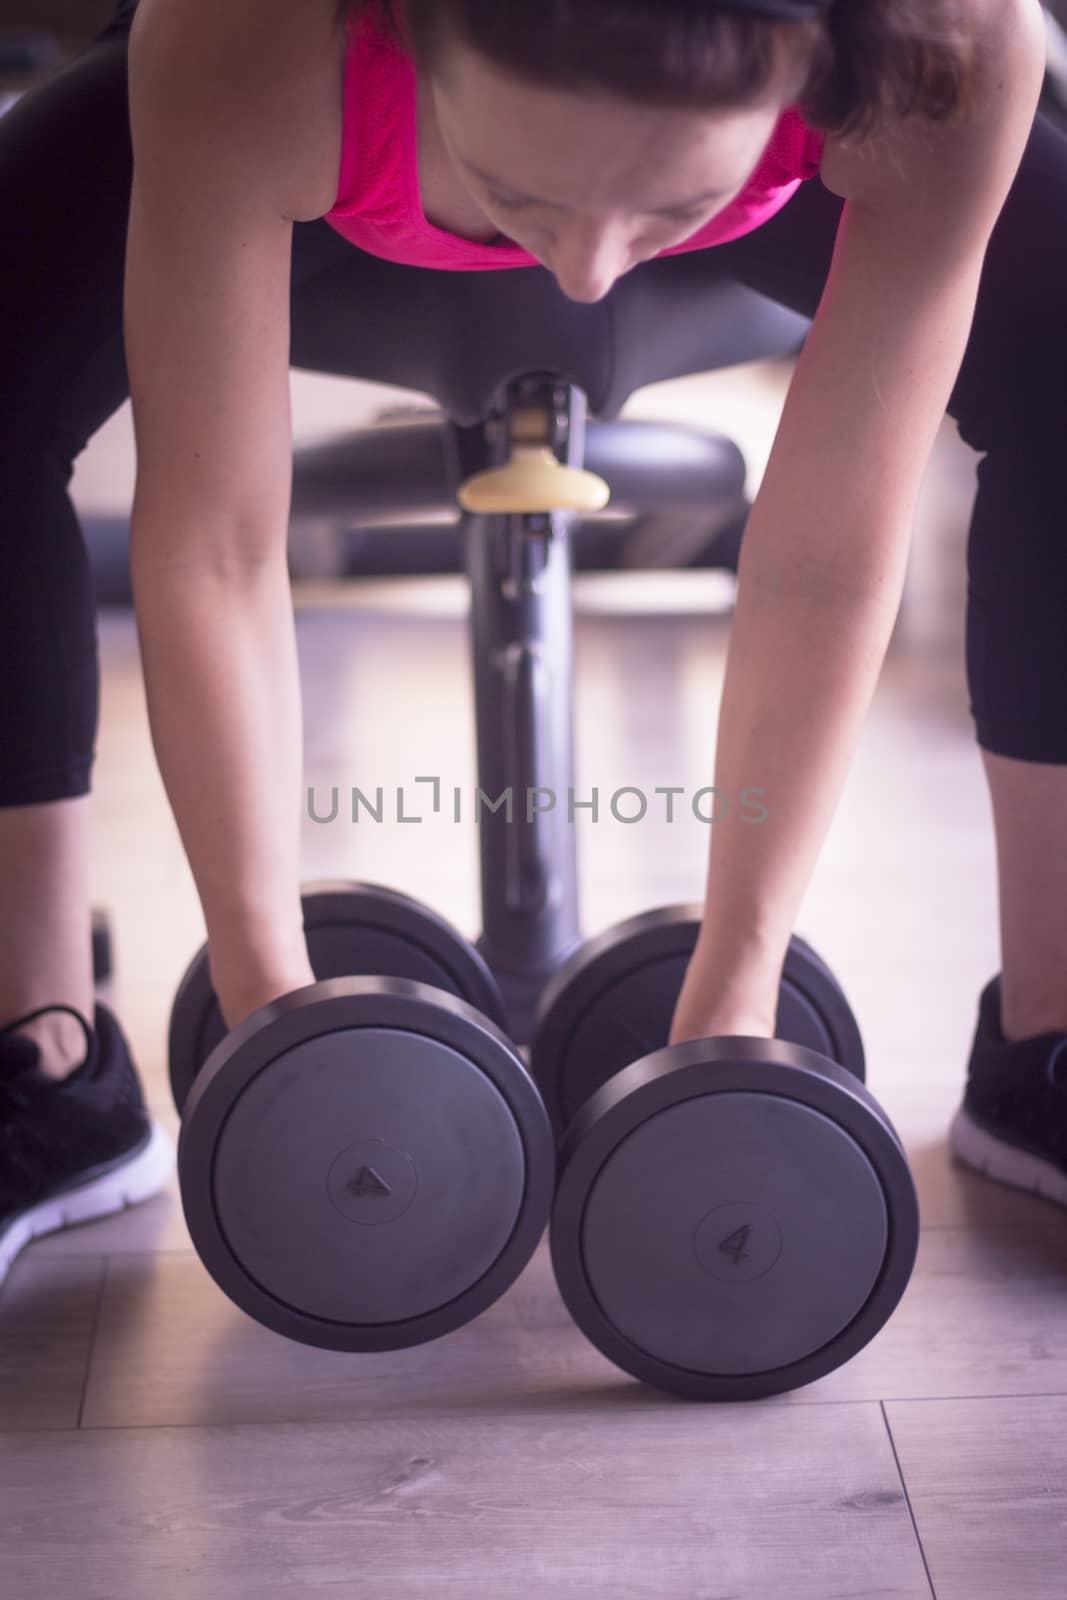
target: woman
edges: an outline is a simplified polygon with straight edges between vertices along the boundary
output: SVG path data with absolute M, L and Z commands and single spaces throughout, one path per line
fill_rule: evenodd
M 648 257 L 686 251 L 814 317 L 748 530 L 721 713 L 716 783 L 735 790 L 758 770 L 777 822 L 711 854 L 704 928 L 674 1016 L 672 1041 L 714 1033 L 773 1034 L 778 975 L 795 916 L 841 788 L 897 612 L 917 489 L 946 406 L 983 459 L 969 553 L 968 673 L 977 732 L 993 801 L 1000 869 L 1003 972 L 982 990 L 967 1093 L 952 1135 L 961 1155 L 1013 1183 L 1067 1189 L 1067 1102 L 1052 1072 L 1067 1036 L 1067 583 L 1056 449 L 1065 422 L 1062 323 L 1066 141 L 1035 113 L 1045 54 L 1038 0 L 592 0 L 575 7 L 544 0 L 407 0 L 405 8 L 308 0 L 129 0 L 85 54 L 0 122 L 0 185 L 24 232 L 6 261 L 3 448 L 6 578 L 0 621 L 8 677 L 0 727 L 0 874 L 19 916 L 0 931 L 0 1273 L 30 1235 L 62 1225 L 56 1190 L 78 1183 L 83 1217 L 156 1192 L 170 1172 L 165 1138 L 150 1125 L 119 1023 L 91 994 L 85 836 L 99 685 L 86 557 L 66 489 L 74 454 L 130 392 L 138 446 L 130 558 L 154 748 L 205 912 L 213 978 L 227 1024 L 312 978 L 303 937 L 299 884 L 300 700 L 285 553 L 290 462 L 288 364 L 331 369 L 336 317 L 358 315 L 358 263 L 369 254 L 430 269 L 489 270 L 541 263 L 570 298 L 591 303 Z

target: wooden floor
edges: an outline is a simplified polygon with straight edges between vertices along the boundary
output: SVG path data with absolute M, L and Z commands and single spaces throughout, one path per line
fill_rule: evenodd
M 923 1226 L 917 1269 L 899 1309 L 881 1334 L 845 1367 L 796 1393 L 746 1405 L 693 1405 L 636 1384 L 588 1345 L 563 1310 L 543 1243 L 516 1286 L 477 1321 L 435 1343 L 387 1355 L 349 1356 L 294 1344 L 252 1322 L 223 1296 L 191 1248 L 176 1187 L 125 1215 L 39 1240 L 16 1261 L 0 1299 L 0 1591 L 11 1600 L 227 1600 L 336 1593 L 385 1600 L 432 1596 L 735 1600 L 753 1597 L 975 1600 L 1053 1600 L 1067 1594 L 1067 1213 L 957 1170 L 946 1147 L 983 983 L 999 966 L 990 804 L 967 710 L 963 665 L 964 549 L 976 461 L 946 425 L 928 475 L 905 602 L 852 774 L 798 924 L 839 975 L 864 1031 L 871 1085 L 902 1134 L 919 1186 Z M 296 597 L 309 783 L 387 785 L 429 773 L 472 791 L 473 747 L 462 583 L 443 579 L 299 589 Z M 576 583 L 578 787 L 709 783 L 728 626 L 722 577 L 692 574 L 664 582 L 639 574 Z M 102 614 L 103 707 L 95 778 L 93 898 L 112 912 L 118 964 L 112 1000 L 133 1042 L 153 1111 L 177 1137 L 164 1069 L 172 990 L 203 933 L 196 896 L 151 752 L 133 616 Z M 305 823 L 304 877 L 366 877 L 420 896 L 473 937 L 479 930 L 476 837 L 439 817 L 419 827 Z M 707 837 L 698 823 L 594 824 L 579 822 L 582 916 L 587 935 L 641 909 L 701 897 Z M 787 372 L 763 367 L 648 389 L 628 414 L 730 422 L 760 475 Z M 74 491 L 83 511 L 129 495 L 129 418 L 121 413 L 81 458 Z M 296 376 L 297 433 L 353 420 L 395 391 Z

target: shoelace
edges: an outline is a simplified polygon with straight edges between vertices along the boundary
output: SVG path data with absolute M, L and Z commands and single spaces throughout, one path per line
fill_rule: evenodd
M 5 1060 L 4 1039 L 26 1023 L 45 1013 L 52 1011 L 64 1011 L 74 1016 L 80 1023 L 86 1036 L 86 1052 L 92 1049 L 93 1030 L 81 1012 L 65 1003 L 55 1003 L 39 1007 L 0 1027 L 0 1112 L 7 1104 L 17 1109 L 23 1109 L 29 1104 L 29 1096 L 19 1087 L 17 1074 L 5 1074 Z

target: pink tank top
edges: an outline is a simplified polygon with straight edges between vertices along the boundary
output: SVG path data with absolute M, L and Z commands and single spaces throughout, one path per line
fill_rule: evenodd
M 345 71 L 342 153 L 338 195 L 325 218 L 340 234 L 368 253 L 404 264 L 454 270 L 476 270 L 537 265 L 537 258 L 517 245 L 476 243 L 436 227 L 427 220 L 421 205 L 417 172 L 415 68 L 412 60 L 387 32 L 373 5 L 350 26 Z M 808 127 L 795 107 L 788 107 L 781 115 L 755 172 L 738 197 L 687 239 L 657 253 L 664 256 L 723 243 L 755 229 L 781 209 L 804 180 L 818 173 L 825 135 Z

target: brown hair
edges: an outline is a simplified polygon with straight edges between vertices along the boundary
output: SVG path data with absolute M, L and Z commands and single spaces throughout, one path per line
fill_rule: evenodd
M 403 0 L 411 51 L 420 68 L 431 74 L 442 69 L 450 38 L 458 38 L 504 70 L 531 83 L 578 91 L 600 89 L 649 105 L 708 110 L 747 104 L 783 90 L 811 126 L 840 138 L 865 136 L 886 118 L 920 115 L 936 121 L 959 119 L 971 109 L 974 88 L 973 27 L 967 24 L 970 0 L 836 0 L 818 20 L 782 21 L 694 0 Z M 339 0 L 338 16 L 357 18 L 375 5 L 394 40 L 408 49 L 394 0 Z

